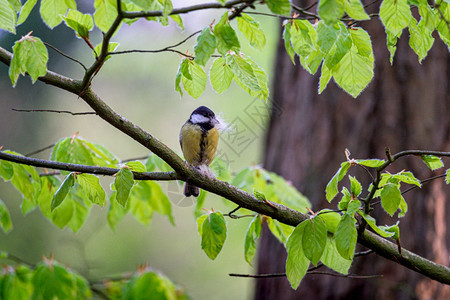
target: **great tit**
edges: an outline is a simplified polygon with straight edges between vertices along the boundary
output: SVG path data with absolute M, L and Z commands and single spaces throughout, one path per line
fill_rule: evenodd
M 198 170 L 202 171 L 205 166 L 208 167 L 214 159 L 218 143 L 219 133 L 216 126 L 220 123 L 217 119 L 213 111 L 203 105 L 194 110 L 190 116 L 190 117 L 182 127 L 180 132 L 179 139 L 182 151 L 186 162 Z M 186 182 L 184 188 L 184 195 L 187 197 L 191 196 L 198 197 L 199 195 L 199 188 Z

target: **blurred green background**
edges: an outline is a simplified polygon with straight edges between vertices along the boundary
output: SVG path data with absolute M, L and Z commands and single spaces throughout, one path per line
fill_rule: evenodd
M 193 203 L 181 202 L 177 191 L 170 188 L 176 227 L 172 227 L 166 218 L 155 214 L 150 226 L 141 225 L 129 215 L 113 231 L 108 225 L 106 218 L 108 208 L 92 207 L 88 220 L 76 235 L 69 229 L 61 230 L 51 223 L 37 209 L 23 217 L 20 209 L 21 197 L 10 184 L 0 182 L 0 197 L 10 209 L 14 228 L 9 234 L 0 233 L 0 248 L 33 264 L 53 252 L 56 259 L 91 279 L 98 279 L 136 270 L 137 266 L 145 263 L 162 272 L 184 288 L 195 299 L 248 299 L 252 296 L 253 282 L 249 279 L 228 277 L 228 273 L 251 273 L 255 272 L 244 260 L 244 238 L 250 219 L 228 220 L 227 240 L 222 252 L 213 262 L 202 252 L 193 211 Z M 154 135 L 179 153 L 178 130 L 197 106 L 206 105 L 231 124 L 235 134 L 223 133 L 219 145 L 218 155 L 229 163 L 231 170 L 235 172 L 246 166 L 261 163 L 265 127 L 268 119 L 269 104 L 252 98 L 233 83 L 229 90 L 218 96 L 208 83 L 205 93 L 197 100 L 186 94 L 182 97 L 174 90 L 175 77 L 181 58 L 175 53 L 127 54 L 115 56 L 106 63 L 93 82 L 93 90 L 116 111 Z M 121 159 L 125 159 L 147 155 L 147 150 L 96 116 L 75 116 L 51 113 L 31 113 L 15 112 L 10 109 L 56 109 L 76 112 L 90 111 L 89 107 L 76 96 L 39 82 L 31 86 L 30 78 L 20 78 L 16 89 L 11 87 L 6 66 L 0 64 L 0 143 L 3 147 L 25 154 L 54 143 L 61 138 L 77 133 L 87 140 L 104 145 Z M 118 50 L 141 49 L 158 49 L 174 44 L 220 17 L 225 11 L 210 10 L 182 16 L 185 23 L 185 31 L 181 30 L 172 23 L 167 28 L 155 23 L 139 21 L 131 26 L 123 25 L 112 41 L 120 42 Z M 40 20 L 35 6 L 30 20 L 18 28 L 17 36 L 0 32 L 1 45 L 10 51 L 14 41 L 32 30 L 35 35 L 88 65 L 94 61 L 90 49 L 62 24 L 50 31 Z M 278 36 L 278 19 L 255 16 L 266 33 L 267 43 L 264 52 L 259 52 L 249 47 L 244 37 L 240 35 L 242 50 L 261 66 L 271 80 L 272 63 Z M 83 73 L 80 66 L 49 49 L 49 69 L 80 80 Z M 205 207 L 226 213 L 236 206 L 208 194 Z M 91 1 L 77 1 L 79 10 L 92 13 Z M 192 53 L 196 37 L 177 48 Z M 100 40 L 100 33 L 94 30 L 90 39 L 95 46 Z M 174 1 L 174 6 L 179 7 L 194 3 L 191 1 Z M 110 178 L 102 178 L 105 190 L 109 190 Z M 34 157 L 47 159 L 50 154 L 48 150 Z M 167 183 L 162 183 L 163 189 L 168 190 Z M 237 28 L 234 20 L 231 25 Z

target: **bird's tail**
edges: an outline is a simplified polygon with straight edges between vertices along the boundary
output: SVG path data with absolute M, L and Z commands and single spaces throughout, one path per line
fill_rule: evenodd
M 190 184 L 186 182 L 184 186 L 184 194 L 186 197 L 195 196 L 193 197 L 198 197 L 199 195 L 199 188 Z

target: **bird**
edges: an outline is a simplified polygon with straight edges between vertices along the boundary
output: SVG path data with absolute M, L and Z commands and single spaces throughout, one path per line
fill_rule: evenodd
M 219 136 L 218 126 L 220 122 L 216 117 L 212 110 L 204 106 L 200 106 L 192 112 L 188 120 L 184 124 L 181 129 L 179 137 L 180 145 L 185 159 L 187 163 L 196 169 L 202 172 L 209 171 L 209 166 L 214 158 L 218 144 Z M 187 198 L 191 196 L 198 197 L 199 195 L 199 188 L 186 182 L 184 186 L 184 194 Z

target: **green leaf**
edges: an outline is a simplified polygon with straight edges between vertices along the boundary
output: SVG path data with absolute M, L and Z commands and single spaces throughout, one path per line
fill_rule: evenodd
M 162 215 L 166 215 L 173 226 L 175 223 L 172 214 L 172 207 L 168 197 L 162 190 L 160 185 L 153 181 L 145 181 L 144 183 L 140 183 L 140 185 L 146 185 L 149 190 L 150 197 L 147 197 L 150 204 L 153 209 Z
M 333 70 L 333 75 L 337 84 L 343 88 L 344 90 L 355 98 L 360 94 L 373 78 L 374 59 L 371 44 L 370 38 L 366 31 L 360 28 L 352 28 L 351 33 L 352 42 L 353 44 L 350 50 L 340 61 Z
M 84 192 L 92 203 L 99 205 L 103 207 L 106 202 L 105 196 L 105 192 L 99 182 L 99 178 L 97 176 L 90 174 L 80 174 L 76 176 L 77 183 L 82 187 Z
M 262 226 L 262 219 L 261 215 L 256 215 L 252 220 L 250 223 L 246 234 L 244 246 L 244 255 L 245 259 L 251 267 L 251 263 L 256 252 L 256 242 L 260 235 Z
M 324 209 L 319 212 L 320 216 L 324 222 L 326 226 L 327 231 L 331 233 L 335 233 L 337 229 L 337 227 L 341 219 L 341 215 L 339 213 L 331 211 L 330 209 Z
M 326 199 L 327 199 L 329 203 L 338 193 L 338 185 L 339 181 L 341 181 L 346 174 L 350 167 L 350 163 L 348 162 L 343 162 L 340 167 L 339 169 L 329 182 L 326 187 Z
M 365 159 L 363 160 L 356 160 L 356 162 L 360 165 L 362 165 L 368 167 L 376 168 L 382 166 L 385 162 L 385 160 L 375 159 Z
M 351 260 L 353 259 L 357 238 L 357 231 L 355 225 L 355 219 L 348 214 L 344 214 L 340 222 L 339 223 L 335 234 L 336 248 L 340 255 L 345 259 Z
M 96 26 L 103 32 L 105 33 L 109 30 L 117 16 L 117 0 L 95 0 L 94 5 L 95 9 L 94 18 Z
M 419 24 L 416 24 L 416 20 L 412 17 L 409 26 L 409 30 L 410 34 L 409 45 L 415 52 L 418 55 L 419 63 L 426 57 L 434 42 L 434 38 L 431 35 L 432 32 L 425 28 L 425 24 L 422 20 Z
M 182 65 L 181 71 L 183 76 L 182 77 L 183 86 L 186 92 L 191 96 L 196 99 L 204 92 L 206 85 L 207 80 L 207 76 L 203 69 L 193 61 L 188 59 L 184 59 L 188 62 L 185 64 L 186 68 L 185 70 Z
M 239 54 L 240 46 L 239 40 L 234 29 L 230 26 L 228 18 L 228 12 L 225 12 L 222 16 L 218 23 L 214 26 L 214 34 L 216 38 L 216 44 L 218 52 L 223 55 L 227 54 L 231 50 Z
M 248 57 L 242 54 L 238 57 L 245 59 L 243 60 L 248 64 L 249 64 L 256 78 L 258 87 L 255 91 L 253 88 L 253 84 L 251 87 L 242 81 L 240 77 L 234 76 L 235 82 L 245 91 L 251 96 L 262 100 L 267 101 L 269 95 L 268 84 L 268 79 L 266 74 L 263 69 Z M 232 70 L 233 73 L 233 69 Z
M 305 220 L 297 226 L 289 237 L 286 243 L 287 256 L 286 267 L 286 274 L 292 288 L 297 289 L 301 281 L 305 275 L 309 266 L 310 262 L 303 252 L 302 240 L 303 240 L 304 229 L 308 221 L 309 220 Z
M 54 195 L 53 199 L 51 203 L 51 209 L 52 213 L 58 206 L 60 206 L 63 201 L 66 197 L 70 190 L 70 188 L 74 186 L 75 178 L 75 177 L 74 173 L 70 173 L 70 174 L 66 176 L 63 182 L 59 188 Z
M 41 0 L 40 10 L 40 14 L 44 22 L 52 29 L 58 25 L 62 22 L 62 18 L 66 13 L 68 9 L 76 9 L 76 2 L 73 0 Z
M 304 255 L 316 266 L 322 256 L 324 250 L 326 245 L 327 237 L 327 230 L 326 226 L 324 222 L 320 216 L 316 216 L 306 222 L 304 229 L 302 240 L 302 244 Z
M 444 165 L 440 157 L 439 157 L 432 155 L 422 155 L 421 157 L 423 161 L 431 170 L 435 170 L 443 167 Z
M 13 7 L 8 1 L 9 0 L 0 0 L 0 29 L 3 29 L 8 31 L 14 34 L 16 33 L 15 27 L 16 19 L 16 15 L 15 11 Z
M 5 300 L 27 299 L 31 299 L 31 295 L 33 288 L 31 281 L 32 271 L 27 267 L 19 264 L 15 266 L 8 266 L 4 265 L 5 270 L 0 275 L 1 297 Z M 2 258 L 7 258 L 8 254 L 3 252 Z
M 405 182 L 403 183 L 411 184 L 415 185 L 420 188 L 422 185 L 419 179 L 418 179 L 414 176 L 412 172 L 406 171 L 402 171 L 398 173 L 391 176 L 400 182 Z
M 76 32 L 76 36 L 79 37 L 85 38 L 89 38 L 89 31 L 91 31 L 92 30 L 94 25 L 93 22 L 91 15 L 87 14 L 83 14 L 80 12 L 76 10 L 70 9 L 66 16 L 64 17 L 63 18 L 67 26 L 74 30 Z
M 48 52 L 44 44 L 39 38 L 27 35 L 20 40 L 16 42 L 13 48 L 13 58 L 12 58 L 9 70 L 9 76 L 14 87 L 16 85 L 19 75 L 27 73 L 31 76 L 33 84 L 40 76 L 46 75 L 47 71 Z
M 122 205 L 122 207 L 126 207 L 128 198 L 132 187 L 133 187 L 134 183 L 134 181 L 133 174 L 131 170 L 127 168 L 122 168 L 115 176 L 114 185 L 116 189 L 117 193 L 116 198 L 118 202 L 118 203 Z
M 399 224 L 399 221 L 397 221 L 397 223 L 393 225 L 389 226 L 380 226 L 380 229 L 386 232 L 392 233 L 393 234 L 392 237 L 394 240 L 399 240 L 400 238 L 400 232 L 398 224 Z
M 295 52 L 291 44 L 291 37 L 290 33 L 291 23 L 287 22 L 289 23 L 286 23 L 284 28 L 283 35 L 284 43 L 286 51 L 290 57 L 293 64 L 295 65 L 295 59 L 294 61 Z
M 433 32 L 436 27 L 436 22 L 435 13 L 426 0 L 421 0 L 419 5 L 418 6 L 421 17 L 420 23 L 424 24 L 423 25 L 423 28 L 430 32 L 430 33 Z
M 381 198 L 381 202 L 382 206 L 387 213 L 392 216 L 396 212 L 399 207 L 402 198 L 403 198 L 400 191 L 398 186 L 396 184 L 390 183 L 386 183 L 381 190 L 380 196 Z
M 120 205 L 119 205 L 116 199 L 116 192 L 113 192 L 110 197 L 110 206 L 108 211 L 107 218 L 109 224 L 112 229 L 114 229 L 117 225 L 123 218 L 126 214 L 127 210 Z
M 251 65 L 242 57 L 238 55 L 228 54 L 230 55 L 226 55 L 226 62 L 232 72 L 236 78 L 238 78 L 240 82 L 242 82 L 245 86 L 254 91 L 261 90 L 261 87 L 253 69 Z
M 287 16 L 289 16 L 291 11 L 291 5 L 289 0 L 266 0 L 265 2 L 270 10 L 274 13 L 277 14 Z
M 385 238 L 388 238 L 393 236 L 394 234 L 395 233 L 389 232 L 376 225 L 376 220 L 371 216 L 361 211 L 358 211 L 359 214 L 365 219 L 367 223 L 376 233 Z
M 202 215 L 198 217 L 197 218 L 196 223 L 197 221 L 197 226 L 198 232 L 201 238 L 202 236 L 203 224 L 206 219 L 208 216 L 209 215 L 205 214 L 203 215 Z
M 411 20 L 412 16 L 411 10 L 406 0 L 383 0 L 380 9 L 380 18 L 387 30 L 395 36 L 399 37 L 403 29 L 408 26 Z
M 334 238 L 327 236 L 327 240 L 326 244 L 325 249 L 321 258 L 322 263 L 331 269 L 342 274 L 347 275 L 352 262 L 352 260 L 344 259 L 339 253 L 336 247 L 336 242 Z
M 205 219 L 202 225 L 202 243 L 201 241 L 202 248 L 210 259 L 214 260 L 220 252 L 224 244 L 226 238 L 226 234 L 227 230 L 225 220 L 222 214 L 217 212 L 209 214 Z
M 287 240 L 293 231 L 294 229 L 293 227 L 279 222 L 278 221 L 271 218 L 267 218 L 267 224 L 272 234 L 283 244 L 285 244 Z
M 319 16 L 325 23 L 330 24 L 336 23 L 342 17 L 344 13 L 344 0 L 321 0 L 319 1 L 319 5 L 318 12 Z
M 35 5 L 37 1 L 38 0 L 29 0 L 21 7 L 19 18 L 17 22 L 17 26 L 25 22 Z
M 92 295 L 89 289 L 89 285 L 85 279 L 78 275 L 68 270 L 51 259 L 47 259 L 42 263 L 38 264 L 34 272 L 32 280 L 34 286 L 32 299 L 65 299 L 70 300 L 83 299 L 87 299 Z
M 108 52 L 114 52 L 120 44 L 116 42 L 110 42 L 108 45 Z M 93 53 L 94 57 L 97 57 L 99 55 L 100 55 L 102 47 L 102 43 L 101 43 L 94 47 L 94 49 Z M 111 58 L 111 55 L 107 55 L 104 61 L 106 61 L 105 62 Z
M 142 162 L 138 161 L 129 161 L 131 162 L 127 162 L 126 165 L 127 166 L 134 172 L 146 172 L 146 168 Z
M 148 225 L 152 219 L 154 209 L 151 202 L 152 200 L 152 187 L 146 181 L 140 181 L 134 185 L 132 189 L 127 202 L 126 207 L 137 221 L 145 225 Z
M 158 2 L 154 0 L 129 0 L 133 3 L 142 9 L 142 10 L 147 11 L 151 10 L 155 2 Z
M 11 180 L 14 174 L 14 169 L 13 164 L 7 161 L 0 160 L 0 177 L 1 177 L 6 181 L 7 181 Z
M 12 230 L 13 226 L 8 208 L 7 207 L 4 202 L 0 199 L 0 226 L 3 230 L 6 234 L 7 233 Z
M 310 22 L 306 20 L 294 20 L 290 28 L 290 39 L 292 46 L 294 50 L 300 57 L 307 56 L 313 51 L 315 50 L 315 45 L 317 38 L 317 34 L 314 28 Z
M 325 63 L 323 65 L 322 63 L 321 75 L 319 83 L 319 94 L 321 94 L 326 87 L 330 80 L 332 76 L 332 74 L 330 70 L 328 68 Z
M 123 287 L 123 291 L 121 299 L 126 300 L 145 299 L 149 297 L 152 299 L 170 300 L 181 299 L 185 299 L 180 296 L 176 287 L 168 278 L 160 274 L 147 270 L 143 272 L 141 271 L 131 278 L 131 280 Z
M 338 22 L 331 26 L 337 31 L 335 40 L 332 40 L 333 36 L 325 38 L 329 41 L 326 43 L 322 43 L 323 47 L 322 48 L 326 55 L 325 60 L 326 67 L 331 70 L 335 68 L 335 67 L 350 50 L 352 46 L 352 42 L 350 30 L 347 28 L 343 22 Z M 324 34 L 324 29 L 321 29 L 322 39 Z M 328 33 L 329 36 L 331 33 Z
M 251 46 L 258 50 L 262 51 L 266 43 L 266 38 L 264 32 L 260 28 L 260 24 L 251 17 L 245 13 L 241 13 L 239 17 L 237 17 L 238 29 L 245 37 L 249 42 L 250 46 Z
M 436 13 L 436 28 L 442 41 L 447 45 L 448 49 L 450 49 L 450 28 L 448 27 L 447 20 L 450 20 L 450 4 L 441 1 L 440 5 L 440 9 L 442 13 L 442 15 L 438 13 L 437 15 Z
M 361 202 L 359 200 L 355 199 L 348 201 L 347 207 L 346 210 L 347 208 L 346 214 L 353 216 L 356 212 L 360 210 L 361 206 Z
M 162 4 L 163 8 L 162 10 L 164 18 L 165 17 L 167 17 L 172 10 L 173 9 L 173 5 L 171 0 L 160 0 L 158 1 Z
M 447 169 L 446 172 L 446 176 L 445 178 L 446 184 L 450 184 L 450 169 Z
M 344 0 L 344 5 L 345 11 L 352 19 L 357 20 L 368 20 L 370 19 L 369 15 L 365 12 L 361 2 L 360 0 Z
M 310 55 L 304 57 L 300 57 L 300 61 L 303 67 L 312 75 L 316 73 L 319 67 L 320 66 L 325 55 L 319 50 L 315 50 L 308 54 Z
M 387 39 L 387 47 L 390 53 L 390 62 L 392 66 L 394 57 L 397 47 L 397 41 L 401 34 L 398 36 L 396 36 L 391 33 L 387 30 L 386 29 Z
M 8 1 L 11 5 L 13 8 L 16 14 L 17 13 L 20 11 L 20 10 L 22 6 L 21 1 L 19 0 L 8 0 Z
M 352 195 L 353 195 L 357 197 L 361 194 L 362 189 L 361 185 L 357 179 L 355 178 L 357 177 L 349 176 L 349 178 L 351 185 L 351 190 L 350 188 Z
M 195 59 L 194 61 L 200 65 L 205 66 L 212 54 L 214 54 L 216 46 L 216 40 L 215 36 L 211 32 L 210 26 L 206 26 L 201 32 L 197 39 L 197 43 L 194 48 L 195 54 Z
M 180 85 L 182 77 L 181 69 L 183 65 L 184 64 L 189 63 L 184 59 L 179 66 L 178 70 L 177 71 L 175 82 L 175 90 L 180 93 L 180 96 L 183 96 L 183 92 L 181 87 Z
M 226 161 L 218 157 L 216 157 L 213 161 L 210 166 L 210 169 L 216 177 L 218 179 L 227 182 L 231 180 L 231 173 L 230 169 L 229 162 Z

